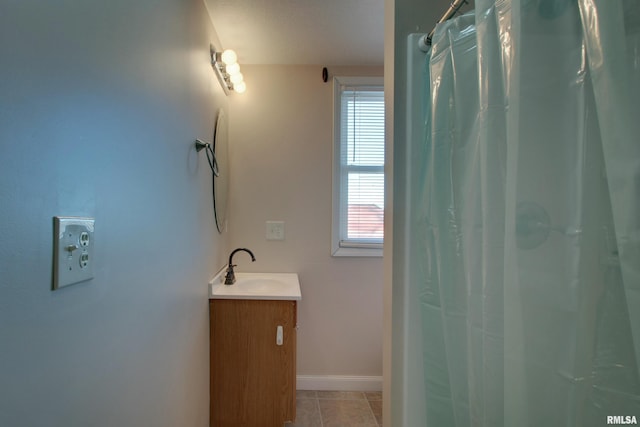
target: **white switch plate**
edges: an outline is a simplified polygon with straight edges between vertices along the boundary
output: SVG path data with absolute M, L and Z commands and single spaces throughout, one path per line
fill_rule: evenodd
M 67 286 L 93 279 L 94 249 L 94 229 L 95 219 L 91 218 L 69 217 L 54 217 L 54 239 L 53 286 L 54 290 Z
M 266 240 L 284 240 L 285 236 L 284 221 L 266 221 Z

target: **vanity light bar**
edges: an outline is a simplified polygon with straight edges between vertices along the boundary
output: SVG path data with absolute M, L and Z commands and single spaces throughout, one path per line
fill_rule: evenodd
M 240 66 L 237 61 L 237 54 L 232 50 L 228 49 L 221 52 L 216 51 L 213 45 L 210 46 L 211 59 L 212 65 L 223 89 L 227 96 L 231 90 L 242 94 L 246 89 L 246 85 L 243 79 L 243 75 L 240 71 Z

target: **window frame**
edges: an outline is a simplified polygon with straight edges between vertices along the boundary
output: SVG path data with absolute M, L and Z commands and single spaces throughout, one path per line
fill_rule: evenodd
M 341 238 L 343 231 L 341 227 L 345 222 L 341 221 L 341 212 L 346 203 L 347 195 L 343 185 L 343 168 L 341 162 L 342 147 L 341 142 L 341 126 L 342 110 L 341 101 L 342 87 L 380 88 L 384 95 L 384 77 L 340 76 L 334 76 L 333 81 L 333 146 L 332 169 L 332 224 L 331 255 L 335 257 L 383 257 L 384 234 L 381 243 L 370 243 L 354 244 L 350 246 L 341 246 Z M 385 168 L 383 164 L 380 169 L 385 180 Z

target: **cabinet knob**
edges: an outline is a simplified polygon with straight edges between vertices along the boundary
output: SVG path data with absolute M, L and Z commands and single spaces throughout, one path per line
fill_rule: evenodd
M 277 325 L 276 339 L 276 343 L 278 346 L 282 346 L 283 344 L 283 328 L 280 324 L 278 327 Z

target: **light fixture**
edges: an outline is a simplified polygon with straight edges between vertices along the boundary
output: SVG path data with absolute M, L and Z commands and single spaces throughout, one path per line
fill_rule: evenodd
M 243 81 L 243 77 L 242 73 L 236 73 L 238 74 L 234 74 L 230 75 L 230 80 L 234 85 L 239 83 Z
M 229 65 L 226 65 L 225 69 L 226 69 L 227 74 L 232 75 L 234 75 L 240 73 L 240 67 L 238 63 L 237 62 Z
M 224 91 L 227 96 L 231 90 L 238 93 L 243 93 L 246 89 L 246 85 L 243 80 L 243 76 L 240 72 L 240 66 L 237 61 L 237 55 L 234 51 L 229 49 L 219 52 L 211 44 L 210 49 L 212 65 Z
M 234 90 L 238 93 L 244 93 L 246 90 L 246 85 L 244 81 L 242 81 L 234 85 Z
M 234 63 L 237 63 L 237 55 L 234 50 L 228 49 L 221 53 L 221 59 L 226 65 L 230 65 Z

